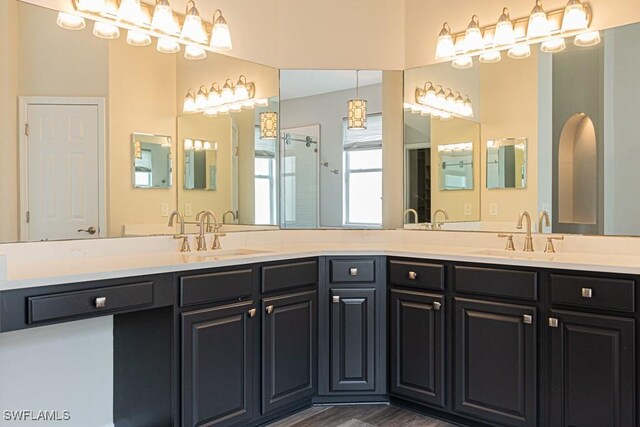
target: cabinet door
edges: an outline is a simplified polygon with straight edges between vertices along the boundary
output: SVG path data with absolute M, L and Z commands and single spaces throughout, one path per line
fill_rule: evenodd
M 330 340 L 331 344 L 330 367 L 330 391 L 375 391 L 376 356 L 375 337 L 376 327 L 375 322 L 376 290 L 372 288 L 355 288 L 353 289 L 331 289 L 331 315 Z
M 265 414 L 290 404 L 312 398 L 316 391 L 317 317 L 317 291 L 311 291 L 264 299 L 262 303 L 263 311 L 262 356 L 262 413 Z
M 445 335 L 444 330 L 445 320 L 443 304 L 445 298 L 441 295 L 400 290 L 391 290 L 391 393 L 398 396 L 410 398 L 415 401 L 443 407 L 445 403 L 444 392 L 444 363 Z
M 254 370 L 254 340 L 258 317 L 251 317 L 252 301 L 215 308 L 182 313 L 182 395 L 182 426 L 228 426 L 249 421 L 253 415 L 252 377 Z
M 536 308 L 524 306 L 464 299 L 456 299 L 455 308 L 455 390 L 454 408 L 457 413 L 471 415 L 488 422 L 514 426 L 536 426 L 537 398 L 536 393 L 537 370 L 536 361 L 537 355 L 535 318 Z
M 619 427 L 635 425 L 634 379 L 635 375 L 634 320 L 622 318 L 582 313 L 552 310 L 551 319 L 557 319 L 557 327 L 550 327 L 551 341 L 551 394 L 550 398 L 551 422 L 552 426 L 564 426 L 597 427 L 604 426 Z

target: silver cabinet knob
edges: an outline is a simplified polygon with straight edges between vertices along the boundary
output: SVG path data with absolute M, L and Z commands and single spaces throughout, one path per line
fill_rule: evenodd
M 107 301 L 106 297 L 97 297 L 95 300 L 95 307 L 98 308 L 106 308 L 107 306 Z
M 548 321 L 549 326 L 555 328 L 559 327 L 558 326 L 558 319 L 556 318 L 549 318 Z
M 274 306 L 272 305 L 266 307 L 266 313 L 268 314 L 272 314 L 274 310 Z
M 250 318 L 254 318 L 257 314 L 257 310 L 254 308 L 253 308 L 248 311 L 248 315 Z
M 413 271 L 409 271 L 408 274 L 408 278 L 411 280 L 416 280 L 417 278 L 417 273 Z
M 440 302 L 433 302 L 433 309 L 436 310 L 440 310 L 442 305 Z
M 533 319 L 531 315 L 523 315 L 523 323 L 526 324 L 531 324 L 533 323 Z
M 358 272 L 358 268 L 350 268 L 349 270 L 349 274 L 352 276 L 357 276 Z
M 593 294 L 593 292 L 591 288 L 582 288 L 581 291 L 581 296 L 584 298 L 592 298 Z
M 338 296 L 333 296 L 332 298 L 332 302 L 335 303 L 339 303 L 340 301 L 340 297 Z

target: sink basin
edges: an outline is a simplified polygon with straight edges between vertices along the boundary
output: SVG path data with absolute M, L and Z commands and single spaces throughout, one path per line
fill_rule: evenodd
M 266 254 L 271 253 L 271 251 L 260 250 L 243 248 L 238 249 L 220 250 L 196 251 L 191 253 L 190 255 L 196 257 L 210 259 L 219 259 L 231 257 L 244 256 Z
M 475 255 L 495 257 L 514 259 L 533 260 L 548 261 L 552 261 L 558 255 L 553 253 L 535 252 L 509 251 L 503 250 L 480 250 L 469 253 Z

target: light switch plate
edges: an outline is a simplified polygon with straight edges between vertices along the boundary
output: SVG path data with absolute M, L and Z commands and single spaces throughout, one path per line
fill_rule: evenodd
M 190 203 L 186 203 L 185 206 L 184 211 L 184 215 L 187 217 L 191 217 L 192 215 L 192 206 Z
M 496 203 L 491 203 L 489 207 L 489 214 L 493 216 L 497 216 L 498 214 L 498 204 Z
M 164 217 L 168 217 L 169 215 L 169 204 L 167 203 L 162 203 L 161 210 L 161 216 Z

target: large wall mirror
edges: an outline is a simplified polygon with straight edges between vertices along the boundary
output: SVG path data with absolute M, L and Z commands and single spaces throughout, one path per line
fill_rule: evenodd
M 636 195 L 640 172 L 636 164 L 640 155 L 637 116 L 640 112 L 640 49 L 636 41 L 640 39 L 640 23 L 600 31 L 601 43 L 590 47 L 576 47 L 571 38 L 566 39 L 566 49 L 556 53 L 542 53 L 539 45 L 531 45 L 531 55 L 523 59 L 511 59 L 503 52 L 501 62 L 480 64 L 475 56 L 472 68 L 456 69 L 446 62 L 405 71 L 405 208 L 418 214 L 404 217 L 408 228 L 429 228 L 433 222 L 445 222 L 443 229 L 501 231 L 514 230 L 518 213 L 525 210 L 536 216 L 544 209 L 552 218 L 551 227 L 543 227 L 545 232 L 640 236 L 640 204 Z M 449 163 L 454 163 L 453 154 L 448 154 L 446 162 L 434 156 L 439 129 L 449 127 L 461 135 L 470 127 L 469 122 L 477 128 L 478 140 L 462 164 L 473 158 L 473 167 L 478 173 L 475 189 L 452 191 L 449 185 L 442 186 L 443 181 L 462 187 L 463 179 L 449 174 Z M 448 211 L 448 220 L 433 217 L 438 208 Z M 446 144 L 467 142 L 468 138 L 458 137 Z M 450 107 L 451 114 L 428 106 Z M 459 212 L 472 214 L 459 216 Z
M 260 118 L 263 111 L 277 115 L 278 69 L 210 52 L 204 60 L 184 59 L 184 45 L 179 53 L 160 53 L 154 44 L 138 47 L 128 44 L 125 29 L 115 41 L 93 36 L 93 21 L 87 20 L 86 28 L 72 31 L 57 26 L 57 11 L 14 0 L 2 0 L 13 4 L 7 7 L 16 23 L 8 40 L 0 40 L 5 48 L 2 53 L 14 67 L 3 79 L 0 101 L 8 113 L 1 116 L 3 166 L 0 177 L 3 187 L 3 214 L 0 218 L 0 242 L 93 238 L 175 233 L 175 229 L 167 226 L 169 214 L 178 208 L 188 223 L 194 223 L 198 210 L 213 209 L 221 221 L 227 210 L 225 231 L 252 229 L 258 224 L 278 224 L 277 184 L 277 145 L 274 139 L 260 139 Z M 267 121 L 275 135 L 277 122 Z M 192 97 L 193 105 L 184 102 L 187 94 Z M 189 224 L 188 231 L 197 231 L 195 224 Z M 188 139 L 195 142 L 189 149 Z

